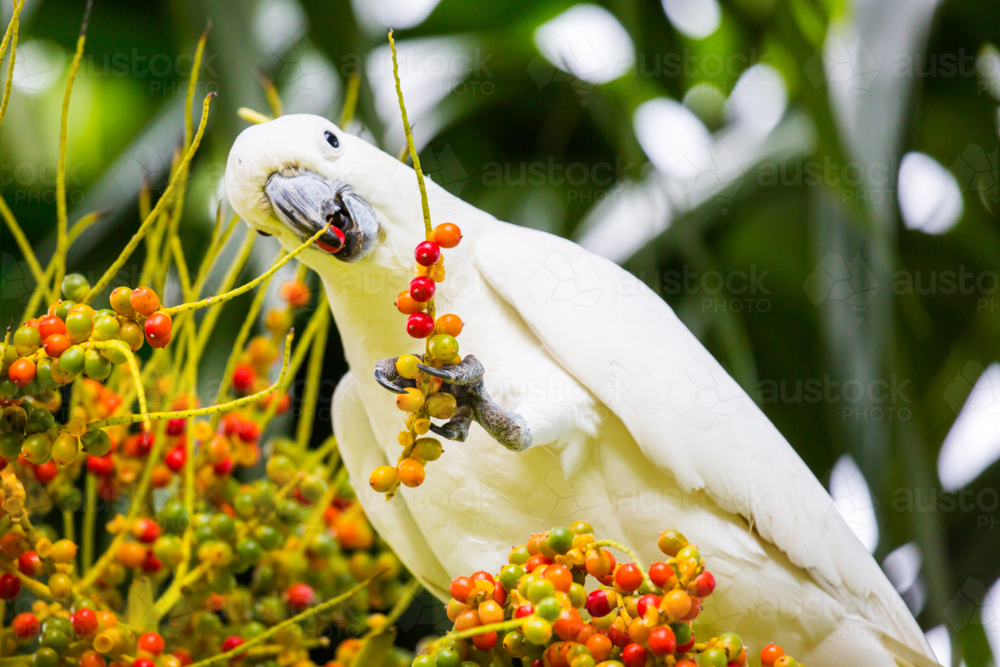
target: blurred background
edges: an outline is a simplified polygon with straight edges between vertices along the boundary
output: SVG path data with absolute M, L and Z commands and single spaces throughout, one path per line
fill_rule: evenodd
M 565 236 L 627 268 L 663 296 L 780 429 L 833 495 L 840 510 L 916 615 L 944 666 L 1000 664 L 1000 223 L 998 219 L 998 129 L 1000 125 L 1000 11 L 989 0 L 610 0 L 599 4 L 560 0 L 189 0 L 97 1 L 71 106 L 67 182 L 71 224 L 89 211 L 106 211 L 74 247 L 70 269 L 96 278 L 104 271 L 139 224 L 136 199 L 144 180 L 162 190 L 174 151 L 182 140 L 186 83 L 199 33 L 212 21 L 196 102 L 218 91 L 205 140 L 195 160 L 180 233 L 191 263 L 204 253 L 220 202 L 220 182 L 231 141 L 248 124 L 235 114 L 242 105 L 268 113 L 261 77 L 275 81 L 287 112 L 312 112 L 338 120 L 349 76 L 361 75 L 359 107 L 349 130 L 397 155 L 404 144 L 385 34 L 396 28 L 402 83 L 422 163 L 436 183 L 502 219 Z M 23 13 L 11 101 L 0 139 L 0 190 L 44 264 L 54 248 L 56 155 L 62 93 L 84 6 L 82 0 L 27 0 Z M 6 227 L 0 229 L 0 322 L 19 317 L 33 284 Z M 220 326 L 200 377 L 220 375 L 238 325 Z M 329 405 L 333 385 L 346 370 L 337 336 L 330 337 L 321 405 Z M 261 239 L 245 277 L 268 267 L 278 246 Z M 240 323 L 250 296 L 226 306 Z M 139 275 L 140 251 L 116 285 Z M 313 433 L 319 441 L 330 433 L 328 410 Z M 166 302 L 179 301 L 177 281 L 170 279 Z

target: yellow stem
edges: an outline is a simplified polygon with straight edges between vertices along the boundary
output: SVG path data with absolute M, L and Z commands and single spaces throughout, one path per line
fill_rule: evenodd
M 15 67 L 16 54 L 19 26 L 19 15 L 24 4 L 24 0 L 14 3 L 14 12 L 10 23 L 8 29 L 13 25 L 13 31 L 11 37 L 11 50 L 7 75 L 2 104 L 0 107 L 0 125 L 2 123 L 7 111 L 12 87 L 13 76 Z M 2 59 L 2 53 L 0 53 L 0 59 Z
M 350 123 L 353 118 L 356 109 L 360 85 L 360 74 L 356 73 L 349 77 L 342 114 L 338 125 L 343 129 Z
M 264 399 L 274 393 L 281 385 L 284 380 L 288 370 L 291 345 L 294 335 L 294 330 L 287 335 L 282 370 L 278 379 L 273 385 L 255 394 L 223 404 L 191 410 L 151 413 L 147 416 L 150 421 L 159 421 L 211 415 L 217 412 L 232 410 Z M 89 423 L 86 427 L 88 431 L 120 425 L 141 422 L 142 417 L 134 414 L 107 418 L 103 420 Z
M 149 228 L 169 201 L 178 182 L 178 176 L 183 169 L 179 169 L 171 179 L 167 187 L 154 208 L 140 226 L 121 254 L 83 299 L 81 303 L 88 303 L 107 286 L 110 281 L 118 272 L 138 245 Z M 211 91 L 205 98 L 203 105 L 203 111 L 199 127 L 191 146 L 183 158 L 181 166 L 185 167 L 190 162 L 200 143 L 208 118 L 209 102 L 216 94 Z
M 195 663 L 190 667 L 206 667 L 217 662 L 227 661 L 243 653 L 251 647 L 261 643 L 280 632 L 290 625 L 297 624 L 339 604 L 352 597 L 369 584 L 376 577 L 373 577 L 357 585 L 343 594 L 315 606 L 295 616 L 273 626 L 267 630 L 248 640 L 235 649 L 225 652 Z
M 404 103 L 398 71 L 397 55 L 392 30 L 390 30 L 388 36 L 391 50 L 393 65 L 393 71 L 398 99 L 400 104 L 403 125 L 409 151 L 412 158 L 421 196 L 422 209 L 426 233 L 430 235 L 432 231 L 429 207 L 423 175 L 414 142 Z
M 274 119 L 254 110 L 246 107 L 241 107 L 236 113 L 243 119 L 254 124 L 262 124 Z
M 58 297 L 61 284 L 65 271 L 67 240 L 66 168 L 68 141 L 68 113 L 73 85 L 80 66 L 86 39 L 86 31 L 93 0 L 88 0 L 74 56 L 69 71 L 62 106 L 56 180 L 57 228 L 57 244 L 53 260 L 56 264 L 56 270 L 50 290 L 50 299 L 54 302 Z
M 0 194 L 0 214 L 4 219 L 25 259 L 31 273 L 36 282 L 36 289 L 44 289 L 46 271 L 43 271 L 26 236 L 14 217 L 12 212 Z
M 172 316 L 176 314 L 194 310 L 226 302 L 251 290 L 269 278 L 283 266 L 297 256 L 316 241 L 328 230 L 324 227 L 302 244 L 276 263 L 273 267 L 257 278 L 231 291 L 195 302 L 181 304 L 161 311 Z
M 325 309 L 317 316 L 321 318 L 316 335 L 313 341 L 306 377 L 305 392 L 301 406 L 296 435 L 296 443 L 299 452 L 305 452 L 312 434 L 322 374 L 323 363 L 327 341 L 329 314 L 329 310 Z

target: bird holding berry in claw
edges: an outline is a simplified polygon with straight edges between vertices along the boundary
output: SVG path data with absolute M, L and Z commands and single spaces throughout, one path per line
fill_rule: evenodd
M 828 493 L 764 414 L 655 293 L 626 271 L 564 239 L 502 222 L 428 183 L 430 216 L 460 226 L 463 244 L 449 253 L 448 273 L 436 295 L 438 312 L 461 313 L 463 355 L 458 363 L 424 363 L 424 357 L 399 359 L 415 340 L 400 321 L 399 290 L 414 281 L 414 246 L 424 240 L 425 228 L 413 169 L 316 115 L 288 115 L 244 130 L 230 152 L 225 179 L 230 204 L 251 225 L 292 249 L 326 226 L 322 247 L 307 249 L 300 258 L 321 276 L 351 370 L 338 384 L 333 405 L 334 430 L 353 484 L 370 520 L 423 585 L 446 601 L 451 578 L 481 569 L 497 571 L 521 536 L 585 514 L 596 532 L 628 544 L 667 525 L 676 526 L 714 562 L 718 587 L 700 622 L 739 633 L 748 644 L 762 647 L 775 638 L 809 666 L 934 664 L 919 627 L 881 570 L 836 511 Z M 386 390 L 408 396 L 416 381 L 429 383 L 428 375 L 455 397 L 454 412 L 432 430 L 451 441 L 426 482 L 388 501 L 366 487 L 370 471 L 396 461 L 400 451 L 399 410 L 384 398 Z M 422 323 L 421 337 L 433 334 L 437 320 Z M 639 557 L 650 563 L 656 554 L 639 549 Z

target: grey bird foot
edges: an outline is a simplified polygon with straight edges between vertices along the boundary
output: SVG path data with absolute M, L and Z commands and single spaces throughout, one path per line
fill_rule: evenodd
M 398 358 L 388 358 L 376 361 L 374 374 L 377 382 L 384 388 L 394 393 L 399 394 L 405 393 L 406 388 L 414 386 L 415 383 L 399 376 L 395 365 Z
M 474 416 L 472 407 L 467 404 L 458 407 L 454 415 L 444 425 L 431 425 L 430 430 L 436 434 L 453 441 L 464 442 L 466 439 Z
M 439 369 L 429 366 L 417 364 L 421 371 L 438 378 L 449 384 L 464 386 L 473 385 L 481 380 L 485 372 L 483 366 L 473 355 L 469 354 L 458 365 L 446 364 Z

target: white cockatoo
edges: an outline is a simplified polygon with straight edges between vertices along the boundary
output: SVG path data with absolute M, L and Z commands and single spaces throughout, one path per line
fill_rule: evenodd
M 321 277 L 351 370 L 338 384 L 333 401 L 334 429 L 351 481 L 372 524 L 427 589 L 447 601 L 450 579 L 480 570 L 499 571 L 512 547 L 535 533 L 582 518 L 601 536 L 631 545 L 646 564 L 664 558 L 655 546 L 659 531 L 674 527 L 699 547 L 719 585 L 695 625 L 700 637 L 734 630 L 755 651 L 773 640 L 810 667 L 934 665 L 920 628 L 878 566 L 835 509 L 830 496 L 776 428 L 658 296 L 626 271 L 562 238 L 504 223 L 428 182 L 431 219 L 459 224 L 465 239 L 446 255 L 447 276 L 436 293 L 437 312 L 458 314 L 466 323 L 459 339 L 464 362 L 447 379 L 468 389 L 470 410 L 434 430 L 453 439 L 419 488 L 402 488 L 390 502 L 368 487 L 370 471 L 397 461 L 403 416 L 386 390 L 398 382 L 385 359 L 424 350 L 407 332 L 393 301 L 413 276 L 414 246 L 425 238 L 415 171 L 379 149 L 315 115 L 290 115 L 247 128 L 235 141 L 228 159 L 224 185 L 233 208 L 252 226 L 292 249 L 330 223 L 345 232 L 343 249 L 331 232 L 324 248 L 308 248 L 300 258 Z

